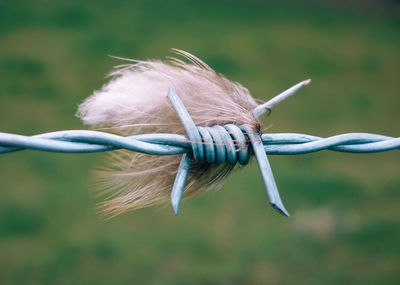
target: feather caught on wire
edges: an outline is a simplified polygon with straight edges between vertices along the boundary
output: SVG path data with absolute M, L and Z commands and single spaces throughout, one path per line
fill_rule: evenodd
M 259 106 L 246 88 L 216 72 L 202 60 L 182 50 L 172 49 L 185 60 L 169 57 L 167 62 L 155 60 L 144 61 L 128 60 L 127 64 L 119 65 L 110 75 L 110 80 L 100 90 L 96 91 L 79 106 L 77 116 L 86 124 L 96 129 L 104 128 L 113 133 L 126 136 L 153 132 L 159 133 L 187 134 L 179 117 L 165 95 L 171 87 L 178 94 L 196 126 L 208 127 L 231 124 L 238 126 L 245 125 L 259 133 L 261 123 L 256 119 L 273 105 L 264 104 Z M 181 160 L 181 156 L 156 156 L 119 150 L 110 154 L 104 168 L 97 170 L 97 187 L 107 197 L 100 205 L 101 211 L 106 215 L 111 217 L 127 211 L 166 202 L 170 199 L 171 193 Z M 236 163 L 215 163 L 193 160 L 187 176 L 183 199 L 208 190 L 221 187 L 225 179 L 235 167 Z M 309 82 L 305 81 L 296 85 L 297 89 Z M 215 143 L 227 144 L 225 140 Z

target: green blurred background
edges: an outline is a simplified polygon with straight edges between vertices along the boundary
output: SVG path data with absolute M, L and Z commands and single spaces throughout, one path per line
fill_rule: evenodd
M 294 284 L 398 284 L 400 276 L 400 156 L 398 151 L 365 155 L 324 152 L 295 156 L 274 156 L 270 159 L 283 200 L 292 217 L 287 220 L 269 208 L 261 178 L 255 163 L 230 177 L 222 190 L 183 203 L 179 217 L 174 216 L 170 206 L 136 211 L 105 221 L 96 216 L 94 195 L 88 189 L 91 171 L 106 154 L 68 155 L 25 151 L 0 156 L 0 284 Z M 58 130 L 85 128 L 74 115 L 79 103 L 105 82 L 104 77 L 118 61 L 106 55 L 113 55 L 139 59 L 164 58 L 171 47 L 187 50 L 203 59 L 218 71 L 248 87 L 254 97 L 265 100 L 303 79 L 312 78 L 313 82 L 294 97 L 278 107 L 265 122 L 271 132 L 295 132 L 326 136 L 349 132 L 368 132 L 399 136 L 400 76 L 400 6 L 398 1 L 95 1 L 4 1 L 0 2 L 0 131 L 29 135 Z

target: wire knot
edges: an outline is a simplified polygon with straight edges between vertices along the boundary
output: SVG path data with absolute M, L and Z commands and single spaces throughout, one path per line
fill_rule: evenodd
M 256 157 L 264 182 L 271 205 L 283 215 L 289 216 L 289 214 L 283 206 L 264 148 L 260 134 L 249 125 L 245 124 L 239 127 L 233 124 L 228 124 L 223 126 L 217 125 L 210 127 L 197 127 L 191 117 L 175 90 L 169 89 L 167 96 L 178 115 L 187 133 L 192 149 L 193 158 L 198 161 L 202 161 L 222 163 L 224 162 L 234 164 L 238 161 L 242 164 L 248 164 L 250 153 L 249 141 Z M 190 169 L 191 157 L 185 153 L 182 156 L 171 194 L 171 201 L 175 214 L 177 214 L 188 174 Z
M 245 132 L 239 127 L 233 124 L 222 125 L 224 126 L 217 125 L 210 127 L 196 127 L 197 132 L 191 129 L 189 135 L 193 152 L 193 158 L 198 161 L 205 161 L 209 163 L 227 163 L 234 164 L 238 162 L 243 165 L 247 164 L 251 155 L 249 141 Z

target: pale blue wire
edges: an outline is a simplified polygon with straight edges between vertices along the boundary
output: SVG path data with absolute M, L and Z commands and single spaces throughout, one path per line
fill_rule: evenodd
M 0 133 L 0 154 L 5 153 L 19 151 L 26 149 L 64 153 L 88 153 L 109 151 L 119 149 L 124 149 L 154 155 L 171 155 L 184 154 L 174 186 L 175 191 L 171 192 L 171 200 L 175 214 L 177 215 L 181 198 L 190 166 L 190 156 L 192 152 L 192 142 L 187 136 L 174 134 L 147 134 L 124 137 L 103 132 L 83 130 L 71 130 L 47 133 L 34 136 L 27 136 L 5 133 Z M 350 133 L 324 138 L 304 134 L 288 133 L 271 133 L 260 136 L 266 154 L 294 155 L 320 151 L 325 149 L 342 152 L 357 153 L 372 153 L 400 149 L 400 138 L 366 133 Z M 246 164 L 250 156 L 242 147 L 237 151 L 238 161 L 242 164 Z M 270 201 L 274 208 L 277 204 L 275 196 L 270 196 Z M 225 127 L 237 143 L 242 141 L 233 136 L 233 130 Z M 288 215 L 282 204 L 278 211 L 283 214 Z M 263 175 L 264 183 L 273 181 Z
M 67 130 L 47 133 L 32 136 L 26 136 L 0 132 L 0 154 L 19 151 L 29 149 L 49 152 L 66 153 L 89 153 L 102 152 L 120 149 L 125 149 L 155 155 L 174 155 L 192 152 L 191 142 L 187 136 L 174 134 L 145 134 L 125 137 L 98 131 L 80 130 Z M 324 150 L 329 150 L 341 152 L 358 153 L 372 153 L 400 149 L 400 137 L 393 137 L 367 133 L 347 133 L 325 138 L 305 134 L 291 133 L 268 133 L 261 136 L 264 147 L 267 154 L 282 155 L 294 155 L 314 152 Z
M 173 134 L 147 134 L 125 137 L 102 132 L 82 130 L 61 131 L 37 135 L 32 137 L 5 133 L 0 133 L 0 153 L 12 152 L 27 149 L 31 149 L 51 152 L 72 153 L 81 153 L 98 152 L 123 149 L 154 155 L 172 155 L 183 154 L 181 160 L 171 194 L 171 203 L 175 214 L 177 214 L 192 160 L 214 163 L 247 164 L 251 155 L 249 147 L 250 142 L 261 173 L 271 205 L 281 214 L 289 216 L 281 200 L 266 154 L 303 154 L 327 149 L 344 152 L 366 153 L 386 151 L 400 148 L 400 138 L 364 133 L 352 133 L 333 136 L 325 139 L 319 137 L 301 134 L 268 134 L 260 135 L 247 125 L 238 126 L 229 124 L 223 126 L 201 127 L 196 126 L 175 90 L 169 89 L 168 97 L 176 111 L 184 126 L 188 136 Z

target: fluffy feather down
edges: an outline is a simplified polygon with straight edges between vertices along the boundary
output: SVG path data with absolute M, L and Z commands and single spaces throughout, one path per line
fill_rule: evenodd
M 181 98 L 196 125 L 203 126 L 221 125 L 232 123 L 237 125 L 248 124 L 259 130 L 259 123 L 251 112 L 257 105 L 247 89 L 238 83 L 230 81 L 222 75 L 217 73 L 201 60 L 186 52 L 174 49 L 174 52 L 190 61 L 186 62 L 176 58 L 169 58 L 169 62 L 127 60 L 131 63 L 118 66 L 110 75 L 111 80 L 82 103 L 79 107 L 77 115 L 85 123 L 96 129 L 105 128 L 111 132 L 123 135 L 132 135 L 152 132 L 186 134 L 183 126 L 166 96 L 169 88 L 174 88 Z M 99 171 L 99 186 L 108 196 L 100 206 L 105 214 L 113 216 L 131 209 L 135 209 L 168 201 L 181 156 L 153 156 L 121 150 L 110 153 L 108 166 Z M 204 162 L 193 162 L 183 197 L 188 197 L 198 192 L 218 187 L 234 166 L 227 164 L 211 164 Z

